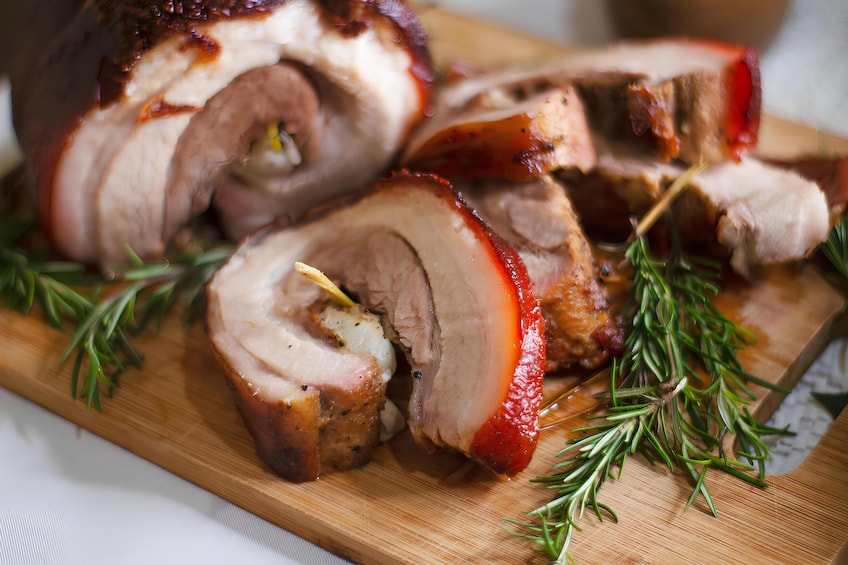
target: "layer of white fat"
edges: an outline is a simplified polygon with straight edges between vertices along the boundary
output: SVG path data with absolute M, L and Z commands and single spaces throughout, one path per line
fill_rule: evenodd
M 314 67 L 356 100 L 355 120 L 368 119 L 361 131 L 363 145 L 375 144 L 381 156 L 369 158 L 383 166 L 397 148 L 421 99 L 409 71 L 410 58 L 401 42 L 377 42 L 375 35 L 386 31 L 370 29 L 353 38 L 344 38 L 321 17 L 320 9 L 310 0 L 290 0 L 268 17 L 235 19 L 197 27 L 198 31 L 213 39 L 221 47 L 217 56 L 206 60 L 198 50 L 184 48 L 184 38 L 171 38 L 144 54 L 133 69 L 122 100 L 106 108 L 93 107 L 80 122 L 58 164 L 55 176 L 53 222 L 60 250 L 78 260 L 107 262 L 125 259 L 124 247 L 128 244 L 140 252 L 161 248 L 161 229 L 166 201 L 168 163 L 192 113 L 172 113 L 146 121 L 138 121 L 145 106 L 157 99 L 168 105 L 202 108 L 206 101 L 244 71 L 290 59 Z M 106 254 L 115 252 L 117 256 L 98 256 L 99 241 L 107 242 Z M 90 204 L 97 199 L 101 203 L 93 215 Z M 245 102 L 262 93 L 245 93 Z M 127 224 L 146 224 L 138 228 Z M 349 141 L 342 144 L 349 151 Z M 131 218 L 130 223 L 117 218 Z
M 620 43 L 601 49 L 582 52 L 563 58 L 559 64 L 554 63 L 554 68 L 569 72 L 574 71 L 622 72 L 642 76 L 649 79 L 661 80 L 702 71 L 716 71 L 724 69 L 739 54 L 734 51 L 693 42 L 674 40 L 659 40 L 642 43 Z
M 305 309 L 324 292 L 293 270 L 294 263 L 302 258 L 318 233 L 312 228 L 277 233 L 264 239 L 261 244 L 241 249 L 215 276 L 209 286 L 208 296 L 213 315 L 217 317 L 217 323 L 210 327 L 210 336 L 218 350 L 226 353 L 228 362 L 241 376 L 256 395 L 266 400 L 284 399 L 303 394 L 302 385 L 344 387 L 347 382 L 354 389 L 361 379 L 374 374 L 378 369 L 373 356 L 363 356 L 346 349 L 336 347 L 309 333 L 305 327 Z M 300 290 L 292 295 L 286 291 L 293 286 Z M 281 233 L 286 233 L 285 242 L 279 241 Z
M 802 259 L 826 239 L 829 232 L 829 212 L 825 195 L 816 184 L 792 172 L 773 167 L 753 159 L 747 159 L 739 163 L 727 163 L 709 168 L 693 181 L 701 193 L 713 203 L 718 213 L 717 240 L 732 251 L 730 265 L 739 273 L 747 274 L 752 266 L 782 263 Z

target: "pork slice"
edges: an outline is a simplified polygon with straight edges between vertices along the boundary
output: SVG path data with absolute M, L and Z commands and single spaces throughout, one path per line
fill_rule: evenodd
M 362 189 L 391 163 L 407 132 L 427 108 L 432 76 L 424 32 L 410 8 L 404 2 L 319 2 L 315 0 L 228 3 L 226 7 L 213 2 L 152 3 L 146 0 L 83 3 L 66 1 L 29 9 L 26 23 L 38 38 L 11 64 L 15 126 L 36 185 L 43 223 L 60 250 L 76 260 L 105 263 L 125 260 L 128 245 L 143 257 L 158 256 L 179 227 L 208 206 L 216 191 L 222 193 L 218 207 L 231 236 L 237 237 L 279 216 L 297 217 L 317 202 Z M 267 142 L 272 129 L 280 132 L 284 151 Z
M 403 163 L 413 169 L 433 172 L 452 179 L 473 178 L 505 179 L 519 181 L 532 179 L 556 169 L 576 167 L 588 171 L 595 163 L 595 153 L 582 102 L 573 87 L 565 86 L 547 90 L 523 99 L 501 96 L 494 92 L 488 97 L 478 97 L 473 104 L 457 109 L 445 107 L 433 117 L 426 121 L 413 133 L 404 150 Z
M 481 181 L 459 185 L 462 194 L 492 228 L 517 250 L 528 271 L 536 296 L 540 303 L 545 323 L 546 353 L 545 369 L 549 372 L 564 370 L 573 367 L 596 368 L 620 351 L 623 337 L 621 328 L 610 308 L 609 298 L 591 247 L 563 187 L 549 175 L 533 181 L 519 183 L 496 181 Z
M 425 447 L 441 446 L 462 452 L 496 472 L 513 476 L 528 464 L 536 445 L 544 352 L 543 323 L 523 265 L 514 251 L 480 222 L 445 182 L 429 176 L 402 174 L 382 183 L 358 202 L 290 227 L 264 230 L 242 242 L 232 259 L 217 272 L 207 289 L 207 323 L 213 347 L 225 370 L 241 412 L 263 459 L 285 477 L 299 481 L 364 463 L 378 445 L 378 413 L 385 399 L 385 386 L 379 379 L 372 354 L 354 354 L 308 330 L 309 314 L 322 292 L 294 272 L 294 263 L 300 260 L 321 270 L 382 320 L 387 334 L 406 355 L 414 377 L 407 420 L 414 439 Z M 357 458 L 326 455 L 327 445 L 346 445 L 343 455 L 356 446 Z
M 714 162 L 729 158 L 737 160 L 756 146 L 761 112 L 761 89 L 758 52 L 752 48 L 689 39 L 663 39 L 637 42 L 622 42 L 601 48 L 581 51 L 538 64 L 488 73 L 462 80 L 453 81 L 440 95 L 440 108 L 462 108 L 480 96 L 489 96 L 493 90 L 531 92 L 556 85 L 575 84 L 589 110 L 592 126 L 614 139 L 639 140 L 663 160 L 679 159 L 689 163 Z
M 756 266 L 787 263 L 803 259 L 828 237 L 830 214 L 826 196 L 817 184 L 791 171 L 767 164 L 753 158 L 747 158 L 739 162 L 724 162 L 712 165 L 692 178 L 678 205 L 678 221 L 682 234 L 689 244 L 718 244 L 729 254 L 731 267 L 740 274 L 750 276 Z M 568 193 L 587 229 L 599 233 L 601 237 L 623 238 L 630 230 L 629 217 L 642 215 L 649 210 L 666 188 L 687 169 L 682 165 L 659 162 L 651 156 L 617 145 L 599 145 L 599 166 L 587 176 L 564 171 L 560 177 L 568 189 Z

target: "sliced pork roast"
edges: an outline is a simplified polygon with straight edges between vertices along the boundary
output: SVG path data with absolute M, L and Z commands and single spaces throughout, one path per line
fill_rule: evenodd
M 476 181 L 457 185 L 464 197 L 493 229 L 517 250 L 528 271 L 545 320 L 546 352 L 546 371 L 552 372 L 578 366 L 590 369 L 596 368 L 620 351 L 623 343 L 623 330 L 611 312 L 608 294 L 589 243 L 563 187 L 548 175 L 535 180 L 521 183 L 498 181 Z
M 342 307 L 327 304 L 324 291 L 294 272 L 298 260 L 321 270 L 370 312 L 380 317 L 386 334 L 405 354 L 414 378 L 407 420 L 414 439 L 424 447 L 443 446 L 466 454 L 499 474 L 514 475 L 528 465 L 536 444 L 545 347 L 542 318 L 523 264 L 513 249 L 487 229 L 446 182 L 430 176 L 404 173 L 382 182 L 360 201 L 286 228 L 266 229 L 246 239 L 208 285 L 207 326 L 216 356 L 224 368 L 241 413 L 263 459 L 279 473 L 290 480 L 308 480 L 329 472 L 354 467 L 368 461 L 379 440 L 379 413 L 386 399 L 386 366 L 380 332 L 370 331 L 363 347 L 347 347 L 349 338 L 324 321 Z
M 690 187 L 680 198 L 677 209 L 682 235 L 691 244 L 713 245 L 718 242 L 730 255 L 730 265 L 736 272 L 748 276 L 757 265 L 781 264 L 803 259 L 827 238 L 830 226 L 830 212 L 826 196 L 817 184 L 792 171 L 770 165 L 750 157 L 738 163 L 725 162 L 712 165 L 691 180 Z M 685 166 L 658 162 L 654 157 L 623 146 L 598 142 L 597 146 L 599 155 L 598 166 L 589 174 L 580 174 L 574 171 L 563 171 L 557 174 L 568 188 L 568 193 L 586 229 L 602 238 L 623 239 L 630 231 L 629 216 L 645 214 L 671 183 L 685 172 Z
M 757 144 L 761 105 L 761 90 L 758 55 L 756 49 L 688 39 L 664 39 L 641 42 L 623 42 L 595 50 L 582 51 L 539 64 L 489 73 L 454 81 L 441 92 L 437 113 L 464 107 L 479 96 L 491 97 L 493 92 L 500 90 L 513 97 L 516 91 L 524 95 L 558 85 L 575 84 L 589 110 L 592 126 L 612 138 L 635 138 L 654 148 L 661 160 L 679 159 L 691 163 L 720 161 L 730 157 L 736 161 Z
M 149 0 L 64 2 L 34 3 L 21 26 L 28 30 L 11 70 L 15 126 L 35 182 L 43 223 L 60 250 L 76 260 L 107 263 L 126 260 L 126 244 L 143 256 L 157 256 L 178 228 L 209 205 L 213 193 L 230 236 L 237 237 L 279 216 L 297 217 L 309 208 L 341 193 L 362 188 L 390 164 L 407 132 L 427 108 L 432 73 L 423 30 L 410 8 L 402 1 L 377 0 L 373 2 L 302 0 L 155 2 Z
M 573 88 L 566 86 L 547 90 L 526 98 L 496 90 L 489 96 L 478 96 L 461 108 L 441 108 L 434 117 L 422 123 L 408 142 L 404 153 L 403 162 L 410 168 L 432 172 L 452 179 L 465 178 L 505 179 L 519 181 L 534 179 L 555 169 L 576 167 L 585 171 L 595 165 L 595 153 L 582 102 Z
M 551 88 L 528 96 L 518 90 L 506 92 L 497 88 L 469 99 L 464 107 L 452 107 L 438 99 L 436 116 L 418 126 L 405 149 L 404 162 L 410 166 L 437 173 L 450 179 L 494 230 L 517 250 L 528 269 L 545 318 L 547 347 L 546 371 L 554 371 L 578 365 L 593 369 L 605 360 L 614 344 L 620 342 L 620 332 L 611 318 L 606 291 L 600 282 L 592 252 L 563 189 L 547 173 L 554 170 L 575 168 L 585 172 L 591 170 L 596 160 L 594 144 L 582 102 L 572 86 Z

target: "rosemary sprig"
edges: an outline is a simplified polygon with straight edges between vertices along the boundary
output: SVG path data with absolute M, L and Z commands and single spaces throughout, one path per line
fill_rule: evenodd
M 188 323 L 194 320 L 202 308 L 202 289 L 216 269 L 232 253 L 232 246 L 224 244 L 200 253 L 173 255 L 158 263 L 146 263 L 128 248 L 129 265 L 110 269 L 102 274 L 109 287 L 120 284 L 120 289 L 106 296 L 96 295 L 86 316 L 77 322 L 77 328 L 60 362 L 65 363 L 71 355 L 75 355 L 71 378 L 71 390 L 77 397 L 85 399 L 88 406 L 100 409 L 100 391 L 103 387 L 108 393 L 128 366 L 140 367 L 143 358 L 130 343 L 130 338 L 136 335 L 154 321 L 159 326 L 167 313 L 181 298 L 186 309 L 185 314 Z
M 111 392 L 121 374 L 130 366 L 140 366 L 143 356 L 131 345 L 131 339 L 151 323 L 159 325 L 167 313 L 180 301 L 184 307 L 187 322 L 192 321 L 201 310 L 204 285 L 218 267 L 232 253 L 233 245 L 222 243 L 196 253 L 174 254 L 159 262 L 146 263 L 128 248 L 129 264 L 97 272 L 88 272 L 82 264 L 71 262 L 40 261 L 33 253 L 16 246 L 15 241 L 26 231 L 26 223 L 3 216 L 0 234 L 0 292 L 7 306 L 27 315 L 37 302 L 48 322 L 55 327 L 62 327 L 64 321 L 74 326 L 75 330 L 61 360 L 62 365 L 72 357 L 74 361 L 71 376 L 71 392 L 74 397 L 84 399 L 88 408 L 100 409 L 101 391 Z
M 839 223 L 832 227 L 827 240 L 820 246 L 823 253 L 832 265 L 840 277 L 840 283 L 843 285 L 848 285 L 848 213 L 842 215 Z
M 700 494 L 713 516 L 717 512 L 705 479 L 708 469 L 718 470 L 765 488 L 763 463 L 769 451 L 761 436 L 781 432 L 756 423 L 746 405 L 755 398 L 748 384 L 777 388 L 745 372 L 736 353 L 755 339 L 751 333 L 725 317 L 710 301 L 718 292 L 719 264 L 685 255 L 672 224 L 671 252 L 665 260 L 652 257 L 644 230 L 637 230 L 624 254 L 633 271 L 632 292 L 627 306 L 625 354 L 612 364 L 609 406 L 607 413 L 596 418 L 600 423 L 576 431 L 579 435 L 560 452 L 552 474 L 534 479 L 556 493 L 551 501 L 527 513 L 527 519 L 511 521 L 515 533 L 528 539 L 558 564 L 570 561 L 569 545 L 588 506 L 602 522 L 605 515 L 617 519 L 612 509 L 600 501 L 597 495 L 607 478 L 620 475 L 628 455 L 641 452 L 651 463 L 660 462 L 671 470 L 682 469 L 692 480 L 693 492 L 685 507 L 690 507 Z M 728 433 L 735 434 L 741 449 L 728 454 L 722 441 Z
M 0 294 L 3 298 L 5 307 L 14 309 L 25 315 L 30 313 L 36 303 L 40 305 L 46 319 L 53 327 L 61 328 L 64 318 L 75 320 L 84 316 L 90 306 L 90 299 L 71 285 L 84 283 L 87 277 L 85 270 L 80 264 L 69 262 L 43 261 L 13 244 L 29 228 L 30 222 L 11 217 L 4 216 L 0 222 Z

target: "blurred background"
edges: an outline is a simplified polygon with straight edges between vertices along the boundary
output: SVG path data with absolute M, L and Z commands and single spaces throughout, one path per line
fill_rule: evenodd
M 599 45 L 624 36 L 644 36 L 652 34 L 698 35 L 745 42 L 760 47 L 764 107 L 767 112 L 843 136 L 848 136 L 848 0 L 522 0 L 519 7 L 517 0 L 429 0 L 430 4 L 522 30 L 537 37 L 570 46 Z
M 0 494 L 0 550 L 6 533 L 5 551 L 19 551 L 28 559 L 0 561 L 56 563 L 111 563 L 117 555 L 123 563 L 173 562 L 190 553 L 195 561 L 221 563 L 319 563 L 340 565 L 346 562 L 273 525 L 41 409 L 0 388 L 0 445 L 14 456 L 4 461 Z M 848 138 L 848 0 L 531 0 L 419 0 L 425 3 L 504 25 L 565 46 L 597 46 L 621 37 L 659 33 L 702 34 L 757 43 L 762 49 L 763 102 L 767 112 Z M 844 378 L 831 368 L 845 366 L 847 340 L 830 346 L 807 375 L 822 373 L 815 390 L 830 392 L 844 391 Z M 8 110 L 8 84 L 0 78 L 0 149 L 0 172 L 17 161 Z M 829 424 L 827 416 L 792 422 L 804 442 L 814 442 Z M 805 378 L 789 398 L 809 400 L 811 387 Z M 785 458 L 787 467 L 769 470 L 782 473 L 797 464 L 798 458 Z M 780 407 L 798 413 L 789 399 Z M 37 482 L 38 488 L 24 488 Z M 785 425 L 785 418 L 774 425 Z

